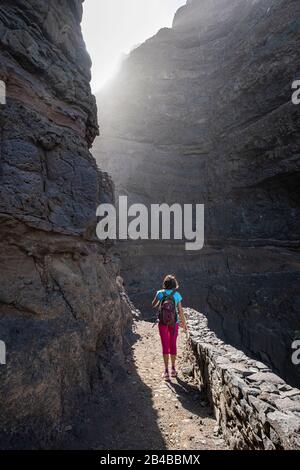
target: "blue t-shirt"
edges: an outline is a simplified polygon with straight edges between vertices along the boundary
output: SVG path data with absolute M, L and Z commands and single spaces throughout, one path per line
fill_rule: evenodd
M 182 297 L 180 293 L 176 291 L 173 296 L 174 296 L 175 306 L 176 304 L 177 318 L 177 323 L 179 323 L 178 314 L 178 302 L 179 304 L 182 300 Z M 163 290 L 165 289 L 157 291 L 156 296 L 156 298 L 160 301 L 163 299 L 164 295 L 164 294 L 169 295 L 172 293 L 172 290 Z

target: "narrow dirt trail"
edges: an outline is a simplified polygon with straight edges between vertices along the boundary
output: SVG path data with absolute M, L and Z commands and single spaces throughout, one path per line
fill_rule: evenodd
M 162 379 L 163 365 L 158 327 L 137 317 L 133 322 L 132 329 L 125 342 L 126 348 L 125 367 L 115 366 L 112 351 L 108 352 L 107 363 L 112 373 L 107 387 L 97 390 L 87 415 L 77 415 L 78 425 L 73 429 L 63 448 L 90 448 L 102 450 L 183 450 L 226 449 L 225 441 L 215 434 L 216 422 L 208 405 L 201 396 L 192 378 L 183 374 L 187 364 L 185 359 L 186 341 L 185 333 L 181 329 L 178 340 L 178 377 L 167 382 Z
M 184 449 L 190 450 L 200 449 L 226 449 L 223 439 L 215 435 L 216 422 L 207 403 L 200 398 L 200 394 L 191 378 L 184 376 L 186 339 L 185 333 L 181 329 L 178 340 L 178 377 L 167 382 L 161 378 L 163 367 L 161 348 L 157 327 L 146 321 L 139 320 L 134 322 L 133 331 L 139 338 L 133 346 L 133 363 L 130 367 L 134 367 L 141 380 L 151 391 L 152 404 L 158 427 L 165 445 L 165 449 L 173 450 Z

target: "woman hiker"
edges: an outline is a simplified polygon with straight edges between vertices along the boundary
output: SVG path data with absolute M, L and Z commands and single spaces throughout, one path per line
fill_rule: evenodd
M 169 371 L 169 354 L 171 357 L 171 364 L 172 366 L 171 377 L 177 377 L 176 366 L 176 358 L 177 350 L 176 345 L 179 326 L 186 330 L 186 323 L 182 307 L 182 297 L 178 290 L 179 285 L 174 275 L 167 275 L 163 281 L 163 289 L 158 291 L 157 292 L 153 300 L 152 305 L 154 308 L 159 306 L 158 322 L 165 368 L 163 375 L 164 380 L 170 380 Z

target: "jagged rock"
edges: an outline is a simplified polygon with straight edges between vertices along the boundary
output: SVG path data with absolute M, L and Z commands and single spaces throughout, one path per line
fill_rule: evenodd
M 0 79 L 6 83 L 6 105 L 1 105 L 0 194 L 0 340 L 5 341 L 7 350 L 7 366 L 0 366 L 0 446 L 5 448 L 46 447 L 52 446 L 62 430 L 71 430 L 72 423 L 93 394 L 114 365 L 122 364 L 122 332 L 129 317 L 129 311 L 116 283 L 119 267 L 113 259 L 106 261 L 108 247 L 99 244 L 95 236 L 96 208 L 100 200 L 113 200 L 111 179 L 99 171 L 89 149 L 98 131 L 96 105 L 89 86 L 91 61 L 85 49 L 80 28 L 83 3 L 79 0 L 60 2 L 17 0 L 13 2 L 2 1 L 0 5 Z
M 258 398 L 251 396 L 249 396 L 249 399 L 248 399 L 251 405 L 255 408 L 258 413 L 262 413 L 265 414 L 270 411 L 273 411 L 274 409 L 272 406 L 264 401 Z
M 165 28 L 132 52 L 124 62 L 119 75 L 98 96 L 103 135 L 97 140 L 93 151 L 100 165 L 112 174 L 118 193 L 129 195 L 129 202 L 158 203 L 204 203 L 206 208 L 205 247 L 200 253 L 186 253 L 181 242 L 160 242 L 122 243 L 123 273 L 131 297 L 140 309 L 148 310 L 149 300 L 165 272 L 175 272 L 179 278 L 185 304 L 207 312 L 209 323 L 223 339 L 261 360 L 295 385 L 300 384 L 300 368 L 293 365 L 290 359 L 292 338 L 299 325 L 299 223 L 299 176 L 300 120 L 299 108 L 291 103 L 291 85 L 298 75 L 298 30 L 296 18 L 300 16 L 300 3 L 293 0 L 192 0 L 177 12 L 172 29 Z
M 294 449 L 300 447 L 300 419 L 295 416 L 291 413 L 290 414 L 284 413 L 277 411 L 273 411 L 275 412 L 268 413 L 268 420 L 270 424 L 279 437 L 282 441 L 283 445 L 286 449 Z
M 276 375 L 272 373 L 266 372 L 259 372 L 248 376 L 247 379 L 248 381 L 253 382 L 264 382 L 276 384 L 281 384 L 285 382 L 281 379 L 281 378 Z
M 296 411 L 300 412 L 300 400 L 294 401 L 296 400 L 290 400 L 292 399 L 285 397 L 287 398 L 277 399 L 275 402 L 276 405 L 279 410 L 284 412 L 289 411 Z
M 293 399 L 300 399 L 300 395 L 298 391 L 294 389 L 292 389 L 288 391 L 281 391 L 280 389 L 280 395 L 283 397 L 289 397 Z

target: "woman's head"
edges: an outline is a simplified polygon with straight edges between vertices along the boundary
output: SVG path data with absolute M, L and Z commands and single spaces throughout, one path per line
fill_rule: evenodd
M 168 290 L 173 289 L 177 289 L 179 286 L 178 282 L 175 276 L 173 275 L 166 275 L 163 281 L 163 289 L 167 289 Z

